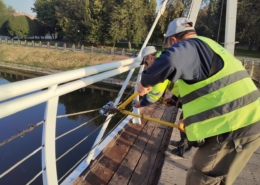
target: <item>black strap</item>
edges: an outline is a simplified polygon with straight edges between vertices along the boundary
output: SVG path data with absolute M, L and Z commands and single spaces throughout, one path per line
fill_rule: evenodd
M 209 75 L 209 77 L 213 75 L 218 72 L 218 68 L 219 56 L 215 53 L 214 52 L 214 57 L 213 58 L 211 67 Z

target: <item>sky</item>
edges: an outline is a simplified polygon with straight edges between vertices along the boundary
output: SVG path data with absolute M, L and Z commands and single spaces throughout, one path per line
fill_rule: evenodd
M 17 11 L 21 11 L 31 15 L 36 15 L 36 14 L 32 12 L 31 7 L 35 7 L 33 5 L 35 0 L 3 0 L 3 2 L 7 5 L 11 6 Z

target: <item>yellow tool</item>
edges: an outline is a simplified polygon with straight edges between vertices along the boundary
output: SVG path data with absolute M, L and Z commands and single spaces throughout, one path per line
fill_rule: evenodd
M 135 117 L 137 117 L 150 121 L 154 122 L 171 127 L 177 128 L 182 131 L 184 131 L 183 125 L 182 127 L 177 127 L 179 126 L 173 123 L 168 122 L 156 119 L 145 116 L 142 113 L 141 115 L 133 113 L 129 111 L 125 110 L 125 108 L 129 103 L 133 101 L 134 98 L 138 96 L 138 94 L 137 92 L 132 95 L 124 102 L 116 108 L 114 107 L 113 102 L 110 102 L 104 106 L 103 107 L 100 111 L 100 114 L 103 115 L 108 116 L 106 115 L 117 113 L 115 112 L 120 112 L 126 115 L 131 115 Z

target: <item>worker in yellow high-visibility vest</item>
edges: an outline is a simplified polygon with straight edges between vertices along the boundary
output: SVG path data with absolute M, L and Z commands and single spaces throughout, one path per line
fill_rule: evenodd
M 148 106 L 158 101 L 164 93 L 167 88 L 171 82 L 169 80 L 165 80 L 163 83 L 159 83 L 152 87 L 152 89 L 150 92 L 143 96 L 141 101 L 137 101 L 135 99 L 132 103 L 133 107 L 138 108 Z M 167 151 L 164 153 L 168 156 L 175 159 L 176 158 L 180 159 L 181 158 L 185 158 L 187 159 L 191 157 L 192 151 L 192 146 L 189 146 L 187 141 L 186 134 L 181 132 L 180 134 L 181 138 L 181 140 L 177 142 L 171 141 L 171 144 L 177 147 L 172 151 L 171 152 Z M 157 52 L 156 48 L 153 46 L 148 46 L 143 49 L 143 50 L 141 54 L 142 59 L 141 65 L 145 64 L 147 68 L 152 65 L 155 59 L 156 58 L 160 56 L 161 52 Z M 179 95 L 178 82 L 179 81 L 175 82 L 173 87 L 171 91 L 172 95 L 172 97 L 168 99 L 170 101 L 169 102 L 168 106 L 176 106 L 177 108 L 175 111 L 176 115 L 179 107 L 180 109 L 181 107 L 181 103 L 179 100 Z
M 239 61 L 225 49 L 213 40 L 205 37 L 197 36 L 192 21 L 186 18 L 176 18 L 169 25 L 166 34 L 166 42 L 169 48 L 160 55 L 148 69 L 143 72 L 141 81 L 138 85 L 138 91 L 140 95 L 147 94 L 150 89 L 149 87 L 168 79 L 174 83 L 178 80 L 179 89 L 183 112 L 183 121 L 188 140 L 195 143 L 200 140 L 205 140 L 205 144 L 199 147 L 193 158 L 192 166 L 188 171 L 186 179 L 186 185 L 204 185 L 209 184 L 224 185 L 231 185 L 235 180 L 253 154 L 260 145 L 260 93 L 245 69 Z

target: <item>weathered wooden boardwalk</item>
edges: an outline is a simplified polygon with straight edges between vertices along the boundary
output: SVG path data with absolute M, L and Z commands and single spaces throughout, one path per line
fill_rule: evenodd
M 179 140 L 179 131 L 165 126 L 143 120 L 142 121 L 142 125 L 136 125 L 129 123 L 126 126 L 117 137 L 110 142 L 95 161 L 80 176 L 73 184 L 82 185 L 154 185 L 184 185 L 188 168 L 191 166 L 191 160 L 172 160 L 164 156 L 164 153 L 168 147 L 172 150 L 173 146 L 168 145 L 170 140 Z M 260 185 L 260 159 L 260 148 L 254 154 L 233 185 Z M 158 106 L 154 105 L 143 110 L 143 113 L 152 117 L 172 122 L 178 117 L 176 108 L 167 108 L 161 105 Z
M 173 129 L 162 125 L 142 120 L 142 125 L 136 125 L 129 123 L 121 133 L 104 149 L 102 153 L 82 175 L 74 184 L 85 185 L 102 185 L 100 184 L 120 185 L 133 184 L 131 185 L 144 184 L 157 184 L 159 180 L 164 159 L 164 153 L 168 146 L 169 140 Z M 152 106 L 143 110 L 145 115 L 149 115 L 155 118 L 171 121 L 175 118 L 176 114 L 173 114 L 173 108 L 165 108 L 165 106 L 160 105 L 158 106 Z

